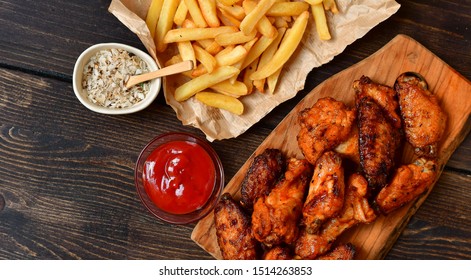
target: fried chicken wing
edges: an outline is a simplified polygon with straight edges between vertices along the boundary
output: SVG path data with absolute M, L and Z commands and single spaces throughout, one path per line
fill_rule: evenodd
M 287 169 L 283 178 L 277 183 L 268 196 L 259 198 L 255 204 L 252 216 L 252 225 L 255 238 L 259 241 L 269 246 L 281 244 L 282 242 L 289 244 L 294 242 L 298 233 L 298 225 L 302 212 L 303 203 L 308 183 L 312 175 L 312 168 L 308 161 L 292 158 L 288 159 Z
M 344 178 L 344 170 L 342 166 L 342 159 L 338 154 L 332 151 L 330 151 L 323 154 L 317 161 L 312 179 L 310 183 L 308 194 L 303 209 L 303 223 L 306 227 L 306 231 L 311 234 L 317 232 L 322 223 L 328 219 L 337 215 L 342 209 L 344 202 L 345 185 Z
M 447 119 L 446 114 L 440 106 L 437 97 L 430 92 L 424 79 L 417 74 L 409 72 L 407 72 L 400 75 L 397 79 L 395 85 L 395 89 L 399 97 L 399 102 L 402 116 L 404 123 L 404 128 L 407 141 L 414 147 L 416 155 L 423 157 L 433 158 L 437 157 L 439 143 L 444 133 Z
M 252 259 L 256 259 L 259 245 L 253 236 L 250 221 L 250 217 L 245 213 L 240 205 L 234 200 L 230 194 L 227 193 L 223 194 L 214 211 L 214 220 L 216 231 L 217 241 L 223 257 L 225 259 L 235 260 Z
M 387 214 L 399 208 L 418 197 L 430 187 L 434 181 L 437 175 L 437 168 L 436 163 L 432 160 L 428 160 L 424 158 L 420 158 L 411 164 L 402 166 L 398 168 L 390 184 L 389 184 L 381 190 L 376 198 L 376 204 L 382 213 Z
M 333 98 L 327 97 L 318 100 L 311 108 L 305 109 L 301 112 L 298 118 L 301 128 L 297 137 L 298 144 L 305 157 L 311 164 L 315 165 L 318 158 L 326 151 L 334 148 L 347 139 L 354 124 L 356 116 L 355 110 L 350 110 L 344 103 L 334 100 Z
M 346 243 L 348 244 L 343 244 L 339 245 L 336 247 L 331 251 L 317 258 L 319 260 L 353 260 L 356 254 L 356 250 L 352 243 Z
M 283 173 L 285 168 L 285 158 L 281 151 L 277 149 L 267 149 L 262 153 L 256 156 L 251 164 L 242 184 L 241 189 L 241 204 L 248 209 L 252 209 L 253 205 L 259 197 L 267 195 Z
M 390 119 L 389 114 L 376 102 L 377 96 L 374 100 L 368 93 L 373 87 L 375 90 L 375 95 L 378 96 L 382 90 L 385 95 L 389 96 L 391 91 L 390 88 L 373 83 L 369 78 L 363 77 L 359 80 L 355 81 L 353 87 L 356 93 L 356 104 L 358 112 L 359 145 L 360 163 L 365 176 L 368 181 L 369 189 L 369 197 L 375 196 L 380 189 L 385 186 L 395 166 L 396 154 L 401 142 L 401 135 L 400 131 Z
M 292 255 L 291 251 L 288 247 L 282 246 L 275 246 L 266 252 L 263 259 L 266 260 L 288 260 L 292 259 Z
M 385 115 L 395 128 L 401 128 L 401 119 L 398 113 L 399 106 L 396 93 L 393 88 L 382 84 L 374 83 L 370 78 L 366 76 L 362 76 L 360 79 L 354 82 L 354 89 L 359 89 L 358 93 L 357 91 L 358 98 L 368 97 L 381 107 Z
M 314 234 L 310 234 L 305 230 L 301 231 L 300 235 L 296 241 L 295 246 L 295 254 L 297 258 L 306 259 L 314 259 L 328 252 L 335 241 L 343 232 L 355 225 L 361 223 L 370 223 L 376 219 L 376 215 L 374 211 L 370 206 L 367 197 L 368 184 L 365 178 L 359 174 L 354 174 L 349 178 L 345 196 L 345 202 L 341 212 L 338 217 L 329 219 L 322 227 L 318 233 Z

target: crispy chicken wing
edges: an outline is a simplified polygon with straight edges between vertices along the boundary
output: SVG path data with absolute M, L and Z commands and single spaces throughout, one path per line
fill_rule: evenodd
M 343 244 L 339 245 L 336 247 L 331 251 L 317 258 L 319 260 L 350 260 L 354 259 L 356 252 L 356 250 L 352 243 L 346 243 L 348 244 Z
M 389 184 L 381 190 L 376 198 L 376 203 L 379 209 L 382 213 L 387 214 L 397 209 L 416 198 L 428 189 L 434 181 L 437 175 L 437 168 L 436 163 L 432 160 L 428 160 L 421 158 L 411 164 L 402 166 L 398 168 L 390 184 Z
M 424 79 L 417 74 L 409 72 L 407 72 L 400 75 L 397 79 L 395 85 L 395 89 L 399 97 L 399 102 L 402 116 L 404 123 L 404 128 L 407 141 L 414 147 L 416 154 L 420 157 L 424 157 L 433 158 L 437 157 L 438 145 L 445 130 L 447 116 L 440 106 L 437 98 L 428 89 Z
M 396 154 L 401 142 L 401 135 L 400 131 L 391 120 L 388 113 L 376 101 L 378 97 L 372 98 L 368 93 L 373 87 L 375 90 L 375 96 L 379 96 L 380 91 L 389 96 L 392 89 L 373 83 L 368 77 L 363 77 L 359 80 L 355 81 L 353 87 L 356 93 L 356 104 L 358 112 L 359 144 L 360 164 L 369 185 L 369 197 L 375 196 L 380 189 L 385 186 L 395 166 Z
M 311 108 L 305 109 L 299 114 L 299 121 L 301 128 L 297 137 L 299 147 L 308 161 L 315 166 L 317 160 L 325 151 L 330 150 L 337 146 L 348 138 L 356 117 L 355 110 L 348 109 L 344 103 L 334 100 L 333 98 L 327 97 L 318 100 Z
M 295 246 L 295 254 L 297 258 L 306 259 L 314 259 L 328 252 L 335 241 L 343 232 L 355 225 L 361 223 L 370 223 L 376 219 L 376 215 L 374 211 L 370 206 L 366 197 L 367 193 L 368 184 L 365 178 L 358 174 L 353 174 L 349 179 L 345 195 L 345 202 L 342 211 L 339 216 L 328 220 L 317 234 L 309 234 L 306 230 L 301 231 L 300 235 L 296 241 Z
M 235 202 L 229 193 L 223 194 L 214 211 L 214 219 L 218 244 L 224 259 L 236 260 L 251 259 L 256 259 L 259 245 L 253 236 L 250 221 L 250 217 L 243 210 L 236 201 Z
M 259 197 L 267 195 L 283 173 L 285 168 L 285 158 L 281 151 L 277 149 L 266 149 L 264 152 L 256 156 L 251 164 L 242 184 L 241 189 L 241 202 L 244 207 L 248 209 L 252 209 L 253 205 Z
M 312 179 L 310 183 L 308 194 L 303 209 L 303 223 L 306 227 L 306 231 L 311 234 L 317 232 L 322 223 L 326 220 L 339 214 L 342 209 L 344 202 L 345 185 L 344 178 L 344 170 L 342 166 L 342 159 L 338 154 L 332 151 L 330 151 L 323 154 L 317 161 Z
M 354 82 L 354 89 L 360 89 L 357 94 L 360 99 L 364 97 L 368 97 L 381 107 L 385 115 L 395 128 L 401 128 L 401 119 L 398 113 L 399 106 L 397 98 L 396 93 L 393 88 L 373 82 L 370 78 L 366 76 L 362 76 L 360 79 Z
M 304 198 L 308 183 L 312 175 L 312 167 L 306 160 L 302 160 L 291 158 L 288 160 L 287 169 L 283 178 L 277 183 L 268 196 L 259 198 L 255 204 L 252 216 L 253 233 L 256 239 L 269 246 L 281 244 L 282 242 L 289 244 L 294 242 L 298 233 L 298 225 L 302 212 Z

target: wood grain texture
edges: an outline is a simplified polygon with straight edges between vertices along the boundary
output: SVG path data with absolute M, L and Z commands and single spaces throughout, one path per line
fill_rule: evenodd
M 330 96 L 353 107 L 354 97 L 351 83 L 364 75 L 379 83 L 392 86 L 399 75 L 404 72 L 411 71 L 422 74 L 428 83 L 430 89 L 438 98 L 442 107 L 448 116 L 447 127 L 438 153 L 439 169 L 442 170 L 451 155 L 471 129 L 471 125 L 468 121 L 471 111 L 471 83 L 446 64 L 432 53 L 410 37 L 399 35 L 373 55 L 353 66 L 328 79 L 313 90 L 295 107 L 258 148 L 254 154 L 258 154 L 267 148 L 277 148 L 283 151 L 286 155 L 299 158 L 303 157 L 298 147 L 296 139 L 299 129 L 299 125 L 297 119 L 300 111 L 313 105 L 319 98 Z M 340 240 L 351 242 L 359 248 L 358 259 L 381 259 L 385 257 L 408 221 L 425 199 L 426 195 L 414 202 L 386 216 L 381 216 L 372 224 L 359 226 L 343 235 Z M 217 258 L 221 258 L 220 253 L 217 247 L 212 215 L 209 215 L 198 224 L 192 234 L 192 239 Z M 226 190 L 238 198 L 241 183 L 253 158 L 252 156 L 247 162 L 227 185 Z M 413 156 L 412 149 L 405 147 L 403 154 L 403 163 L 409 163 Z
M 110 0 L 61 1 L 57 0 L 2 0 L 0 7 L 0 259 L 214 259 L 189 238 L 195 225 L 174 226 L 158 221 L 142 207 L 134 190 L 133 167 L 139 152 L 146 142 L 158 134 L 175 130 L 189 132 L 203 136 L 197 129 L 183 126 L 161 96 L 147 109 L 135 114 L 123 116 L 108 116 L 91 113 L 76 100 L 71 85 L 71 76 L 75 61 L 82 51 L 93 44 L 113 41 L 128 44 L 145 50 L 136 36 L 107 11 Z M 292 99 L 280 105 L 245 133 L 235 139 L 219 141 L 211 143 L 223 162 L 227 184 L 269 134 L 304 97 L 325 80 L 376 52 L 399 33 L 411 36 L 469 80 L 471 76 L 471 40 L 469 11 L 471 7 L 470 1 L 455 1 L 397 0 L 402 5 L 398 12 L 351 45 L 327 64 L 312 71 L 307 78 L 305 88 Z M 449 160 L 439 180 L 430 194 L 406 226 L 385 259 L 471 259 L 471 213 L 469 191 L 471 168 L 471 138 L 469 134 Z

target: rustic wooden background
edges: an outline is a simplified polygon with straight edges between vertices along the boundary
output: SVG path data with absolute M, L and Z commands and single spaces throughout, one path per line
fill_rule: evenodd
M 180 124 L 171 108 L 165 104 L 162 96 L 147 109 L 136 114 L 121 116 L 109 116 L 92 113 L 80 104 L 73 94 L 71 76 L 75 60 L 83 50 L 92 44 L 106 42 L 120 42 L 144 49 L 138 38 L 107 11 L 110 1 L 4 0 L 0 6 L 0 259 L 212 259 L 189 238 L 194 225 L 174 226 L 159 221 L 149 214 L 140 203 L 135 191 L 133 180 L 134 164 L 141 149 L 153 136 L 170 131 L 187 131 L 203 137 L 200 131 Z M 263 140 L 306 94 L 325 79 L 374 53 L 398 34 L 409 35 L 437 55 L 467 79 L 471 80 L 471 1 L 415 1 L 396 1 L 402 5 L 397 13 L 350 46 L 330 63 L 312 71 L 306 82 L 306 88 L 291 100 L 282 104 L 244 134 L 237 138 L 211 143 L 223 162 L 227 183 Z M 412 218 L 386 258 L 391 259 L 471 259 L 471 139 L 469 135 L 452 156 L 439 181 L 426 201 Z

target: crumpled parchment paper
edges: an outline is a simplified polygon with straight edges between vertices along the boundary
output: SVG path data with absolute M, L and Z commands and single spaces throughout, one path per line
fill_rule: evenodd
M 163 89 L 166 102 L 173 108 L 182 124 L 196 127 L 203 131 L 209 141 L 225 139 L 236 137 L 243 133 L 281 103 L 295 96 L 297 92 L 303 89 L 307 75 L 313 69 L 331 61 L 334 57 L 342 52 L 347 46 L 363 36 L 376 25 L 390 17 L 399 9 L 400 5 L 393 0 L 336 0 L 339 12 L 334 14 L 326 12 L 332 38 L 328 41 L 321 41 L 318 37 L 312 15 L 300 46 L 284 67 L 274 94 L 264 94 L 257 92 L 241 98 L 245 108 L 244 114 L 238 116 L 224 110 L 209 107 L 191 98 L 183 102 L 178 102 L 174 99 L 173 94 L 176 88 L 188 79 L 181 75 L 176 75 L 163 78 Z M 151 56 L 161 65 L 172 56 L 168 53 L 157 53 L 153 39 L 145 23 L 145 19 L 151 0 L 112 0 L 109 9 L 121 22 L 137 35 Z

